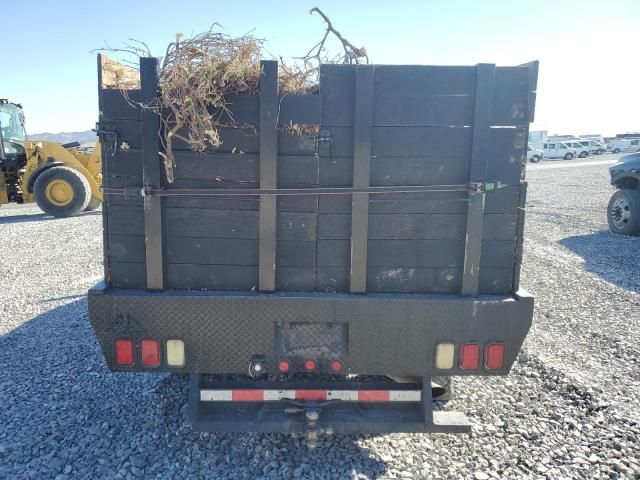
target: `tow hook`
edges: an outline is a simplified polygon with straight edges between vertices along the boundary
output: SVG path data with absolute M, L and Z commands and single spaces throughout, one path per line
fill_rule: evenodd
M 303 406 L 285 407 L 285 413 L 300 413 L 304 412 L 305 420 L 305 437 L 308 449 L 312 449 L 316 448 L 320 435 L 323 434 L 329 436 L 333 435 L 333 430 L 331 427 L 323 428 L 318 428 L 318 423 L 320 416 L 320 409 L 316 406 L 305 407 Z

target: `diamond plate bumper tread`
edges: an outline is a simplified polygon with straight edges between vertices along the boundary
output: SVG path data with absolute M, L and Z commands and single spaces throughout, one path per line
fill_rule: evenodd
M 143 290 L 107 288 L 102 283 L 89 292 L 89 318 L 98 338 L 109 367 L 113 370 L 142 371 L 143 367 L 119 367 L 115 365 L 113 345 L 116 338 L 130 338 L 137 341 L 143 338 L 156 338 L 162 342 L 175 337 L 185 342 L 186 364 L 181 369 L 170 368 L 162 361 L 156 372 L 172 371 L 187 373 L 246 373 L 252 355 L 265 355 L 268 372 L 277 372 L 275 326 L 283 322 L 347 324 L 348 329 L 347 355 L 343 360 L 348 373 L 376 375 L 399 375 L 422 376 L 443 373 L 434 369 L 434 349 L 437 342 L 445 340 L 486 342 L 501 341 L 505 343 L 505 363 L 503 369 L 473 371 L 474 375 L 507 374 L 531 325 L 534 299 L 523 291 L 513 295 L 467 297 L 437 294 L 373 294 L 365 295 L 306 293 L 277 293 L 273 294 L 187 291 L 170 290 L 151 292 Z M 453 367 L 446 375 L 468 375 L 468 371 Z

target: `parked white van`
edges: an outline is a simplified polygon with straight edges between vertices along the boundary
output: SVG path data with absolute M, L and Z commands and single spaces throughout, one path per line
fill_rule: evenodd
M 640 139 L 624 139 L 612 139 L 608 146 L 608 150 L 614 153 L 627 152 L 633 152 L 640 151 Z
M 599 142 L 592 140 L 584 140 L 580 142 L 584 147 L 589 149 L 590 152 L 598 155 L 602 155 L 607 150 L 605 145 Z
M 585 142 L 571 140 L 569 141 L 565 141 L 564 143 L 571 148 L 573 148 L 576 150 L 577 154 L 580 158 L 586 158 L 590 153 L 589 147 L 584 145 Z
M 536 145 L 532 145 L 533 148 L 537 148 L 542 150 L 544 157 L 552 159 L 556 158 L 563 158 L 566 160 L 570 160 L 578 155 L 576 149 L 572 148 L 568 146 L 563 142 L 548 142 L 542 144 Z
M 531 145 L 528 145 L 527 152 L 527 160 L 532 163 L 538 163 L 544 157 L 544 153 L 542 150 L 533 148 L 532 147 Z

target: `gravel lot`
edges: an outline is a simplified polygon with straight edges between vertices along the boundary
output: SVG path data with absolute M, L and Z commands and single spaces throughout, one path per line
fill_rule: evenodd
M 101 278 L 101 217 L 98 212 L 63 220 L 46 218 L 32 205 L 0 207 L 0 236 L 3 248 L 0 262 L 0 478 L 291 478 L 640 478 L 640 238 L 613 236 L 606 227 L 605 209 L 612 189 L 608 184 L 607 167 L 600 161 L 616 157 L 608 156 L 591 165 L 547 161 L 531 167 L 523 286 L 537 297 L 536 315 L 524 352 L 508 377 L 457 380 L 455 398 L 444 408 L 466 412 L 475 424 L 470 436 L 430 435 L 336 436 L 310 451 L 289 435 L 210 435 L 193 433 L 186 422 L 187 379 L 179 376 L 113 375 L 107 369 L 87 319 L 85 291 Z

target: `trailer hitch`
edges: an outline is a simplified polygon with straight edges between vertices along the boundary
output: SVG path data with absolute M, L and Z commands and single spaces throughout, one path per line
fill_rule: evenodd
M 316 448 L 319 437 L 323 434 L 329 436 L 333 435 L 333 429 L 330 427 L 320 428 L 318 425 L 322 408 L 337 404 L 342 402 L 342 400 L 336 399 L 322 402 L 303 402 L 292 400 L 283 400 L 283 402 L 293 406 L 284 408 L 284 412 L 289 414 L 304 413 L 305 423 L 304 430 L 307 447 L 311 449 Z

